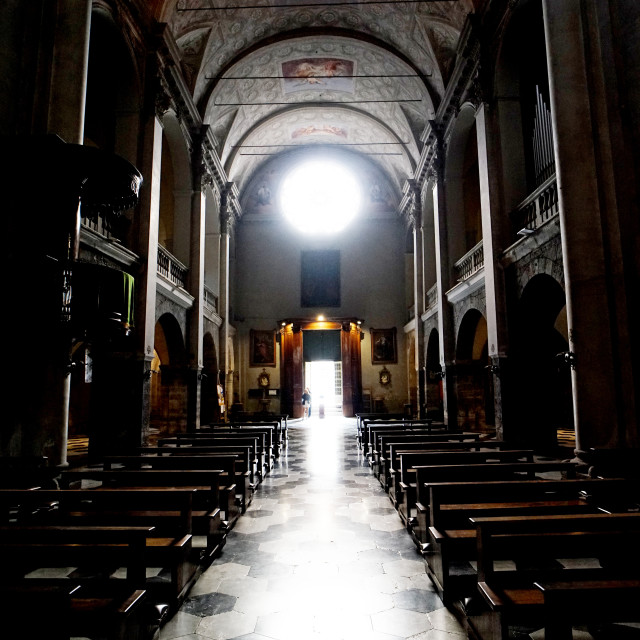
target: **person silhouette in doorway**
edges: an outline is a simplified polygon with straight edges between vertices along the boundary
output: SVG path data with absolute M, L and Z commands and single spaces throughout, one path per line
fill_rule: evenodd
M 309 389 L 305 388 L 302 396 L 302 400 L 304 408 L 304 419 L 309 418 L 311 414 L 311 395 Z

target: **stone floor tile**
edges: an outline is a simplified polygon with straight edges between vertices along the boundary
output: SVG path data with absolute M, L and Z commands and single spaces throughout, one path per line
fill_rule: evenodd
M 160 640 L 397 640 L 461 640 L 467 637 L 461 625 L 444 607 L 425 571 L 425 565 L 390 501 L 359 450 L 355 440 L 355 419 L 322 420 L 313 419 L 303 422 L 290 421 L 289 442 L 257 490 L 246 512 L 236 523 L 219 558 L 202 574 L 178 613 L 161 629 Z
M 386 611 L 374 614 L 371 617 L 374 630 L 390 634 L 395 634 L 405 638 L 422 633 L 431 629 L 432 625 L 427 615 L 412 611 L 395 608 Z
M 179 611 L 163 626 L 160 632 L 160 640 L 173 640 L 185 636 L 193 635 L 201 621 L 201 617 L 183 612 Z
M 203 618 L 197 628 L 197 633 L 212 640 L 228 640 L 232 638 L 254 632 L 256 625 L 256 616 L 235 611 L 231 611 L 221 614 Z

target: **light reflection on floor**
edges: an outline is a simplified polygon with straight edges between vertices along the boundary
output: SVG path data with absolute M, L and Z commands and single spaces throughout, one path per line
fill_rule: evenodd
M 467 636 L 455 618 L 444 608 L 425 573 L 424 561 L 420 558 L 387 497 L 359 453 L 355 441 L 355 421 L 351 419 L 314 417 L 290 423 L 289 445 L 255 495 L 251 506 L 230 534 L 221 557 L 202 575 L 180 610 L 162 630 L 160 640 L 200 640 L 207 638 L 222 640 L 397 640 L 464 640 Z

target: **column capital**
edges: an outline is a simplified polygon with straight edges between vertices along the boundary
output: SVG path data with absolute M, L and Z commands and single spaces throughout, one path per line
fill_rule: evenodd
M 411 179 L 407 179 L 403 186 L 403 191 L 404 195 L 401 203 L 400 208 L 409 226 L 414 229 L 419 228 L 421 224 L 422 216 L 422 211 L 420 193 L 417 182 Z
M 235 183 L 231 182 L 227 182 L 220 192 L 220 214 L 221 232 L 227 234 L 231 234 L 236 220 L 235 201 L 235 195 L 234 193 Z

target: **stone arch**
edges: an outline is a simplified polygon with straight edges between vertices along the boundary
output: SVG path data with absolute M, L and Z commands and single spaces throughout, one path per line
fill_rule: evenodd
M 565 292 L 557 280 L 546 274 L 539 274 L 530 279 L 518 301 L 517 312 L 514 317 L 514 343 L 513 354 L 516 376 L 518 405 L 526 408 L 519 421 L 522 430 L 519 439 L 528 445 L 546 448 L 555 446 L 557 429 L 573 429 L 572 393 L 570 369 L 566 366 L 561 355 L 569 349 L 567 328 Z
M 461 428 L 476 431 L 488 431 L 494 427 L 494 403 L 493 380 L 486 367 L 489 363 L 488 350 L 488 335 L 486 319 L 482 313 L 476 309 L 470 309 L 463 317 L 458 330 L 456 342 L 456 358 L 455 371 L 459 421 Z
M 443 390 L 443 383 L 441 375 L 440 352 L 440 337 L 437 329 L 432 328 L 427 338 L 426 357 L 426 391 L 427 417 L 440 421 L 444 421 Z
M 560 235 L 551 241 L 544 247 L 531 253 L 527 258 L 518 264 L 516 284 L 517 290 L 517 296 L 521 297 L 526 288 L 533 278 L 541 275 L 545 275 L 557 282 L 560 287 L 564 290 L 564 273 Z
M 187 355 L 182 332 L 179 324 L 175 317 L 165 312 L 156 322 L 154 342 L 154 359 L 152 366 L 150 423 L 151 435 L 158 435 L 169 434 L 186 430 L 187 422 Z
M 218 400 L 219 369 L 216 345 L 212 333 L 206 332 L 203 338 L 203 360 L 201 394 L 201 409 L 200 422 L 204 425 L 220 421 L 221 417 L 220 408 Z

